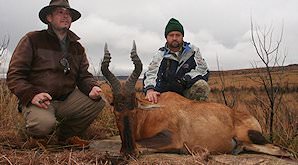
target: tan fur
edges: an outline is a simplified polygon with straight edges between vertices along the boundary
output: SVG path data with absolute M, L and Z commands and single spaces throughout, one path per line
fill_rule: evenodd
M 151 111 L 145 110 L 138 110 L 136 120 L 140 121 L 141 118 L 144 123 L 138 123 L 136 131 L 136 140 L 153 136 L 153 135 L 166 129 L 175 133 L 173 136 L 173 145 L 160 148 L 162 150 L 170 149 L 174 148 L 181 149 L 184 147 L 184 143 L 192 150 L 197 146 L 201 146 L 202 148 L 206 148 L 211 152 L 218 152 L 223 153 L 230 152 L 233 148 L 232 144 L 232 139 L 234 135 L 233 127 L 232 110 L 219 104 L 203 102 L 192 101 L 174 93 L 169 92 L 161 94 L 158 105 L 165 106 Z
M 181 152 L 185 153 L 192 152 L 196 152 L 203 149 L 207 149 L 209 152 L 217 154 L 222 153 L 231 153 L 236 146 L 232 143 L 232 138 L 237 139 L 237 143 L 247 146 L 247 145 L 252 143 L 247 135 L 248 130 L 253 130 L 262 132 L 260 125 L 256 119 L 247 112 L 234 110 L 222 104 L 206 102 L 200 102 L 188 99 L 172 92 L 165 92 L 160 95 L 158 104 L 153 104 L 142 98 L 137 99 L 140 108 L 136 108 L 133 110 L 129 110 L 121 112 L 115 112 L 116 117 L 119 130 L 123 130 L 123 116 L 129 116 L 132 122 L 133 136 L 134 141 L 141 143 L 143 140 L 154 137 L 165 130 L 172 133 L 169 139 L 159 141 L 159 139 L 152 142 L 153 147 L 149 147 L 159 152 Z M 265 146 L 261 146 L 266 149 L 260 150 L 261 152 L 266 151 L 265 153 L 271 154 L 272 149 Z M 154 146 L 154 143 L 166 144 L 159 146 Z M 253 148 L 253 145 L 249 145 L 249 149 Z M 260 151 L 256 149 L 255 151 Z
M 155 149 L 162 151 L 165 151 L 173 149 L 177 149 L 184 150 L 184 145 L 187 145 L 192 151 L 199 146 L 202 148 L 207 148 L 210 152 L 223 153 L 229 153 L 233 150 L 232 139 L 235 136 L 231 109 L 221 104 L 204 102 L 199 102 L 187 99 L 177 94 L 170 92 L 162 93 L 159 99 L 158 106 L 151 106 L 152 108 L 141 109 L 139 108 L 133 111 L 134 115 L 134 122 L 135 140 L 137 141 L 155 136 L 157 133 L 167 130 L 173 133 L 172 142 L 170 145 L 160 147 Z M 143 100 L 138 100 L 146 107 L 151 107 Z M 119 116 L 124 114 L 118 113 Z

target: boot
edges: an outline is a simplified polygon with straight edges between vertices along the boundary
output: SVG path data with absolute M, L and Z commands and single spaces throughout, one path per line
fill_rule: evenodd
M 189 98 L 187 99 L 202 101 L 206 101 L 208 98 L 208 96 L 210 92 L 210 88 L 207 82 L 203 80 L 199 80 L 196 82 L 188 89 L 183 93 L 185 97 Z

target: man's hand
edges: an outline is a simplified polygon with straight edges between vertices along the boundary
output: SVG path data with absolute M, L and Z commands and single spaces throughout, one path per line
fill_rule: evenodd
M 95 100 L 99 98 L 100 98 L 100 93 L 101 95 L 102 89 L 100 87 L 96 86 L 94 86 L 91 91 L 90 90 L 89 97 L 94 100 Z
M 48 93 L 40 93 L 36 95 L 35 95 L 31 101 L 32 104 L 35 105 L 40 108 L 47 109 L 48 109 L 48 105 L 50 105 L 50 100 L 51 102 L 52 98 Z
M 147 89 L 146 96 L 145 98 L 149 101 L 153 103 L 157 103 L 158 101 L 158 96 L 160 96 L 160 92 L 158 92 L 152 89 L 149 89 L 148 91 Z

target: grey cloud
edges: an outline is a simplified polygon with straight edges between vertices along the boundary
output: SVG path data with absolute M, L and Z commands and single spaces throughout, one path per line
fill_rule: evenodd
M 178 19 L 184 25 L 185 33 L 185 40 L 189 41 L 200 48 L 202 54 L 212 70 L 217 70 L 216 57 L 218 56 L 223 69 L 235 69 L 251 67 L 251 62 L 258 59 L 250 42 L 250 17 L 252 17 L 255 23 L 261 25 L 273 26 L 277 34 L 283 24 L 284 26 L 284 45 L 287 51 L 287 57 L 286 64 L 298 63 L 298 59 L 297 55 L 298 49 L 296 45 L 298 38 L 298 31 L 296 30 L 298 26 L 298 1 L 294 0 L 241 0 L 237 1 L 233 0 L 214 0 L 210 1 L 200 0 L 187 0 L 183 1 L 177 0 L 167 1 L 153 0 L 149 1 L 135 0 L 122 1 L 110 0 L 103 0 L 103 1 L 91 0 L 86 1 L 78 0 L 70 1 L 72 7 L 78 10 L 82 13 L 82 18 L 73 24 L 71 29 L 81 37 L 81 42 L 85 47 L 92 66 L 97 67 L 103 55 L 103 49 L 105 41 L 109 44 L 109 48 L 112 54 L 112 61 L 111 66 L 115 71 L 120 72 L 120 70 L 130 70 L 132 66 L 129 55 L 133 39 L 137 44 L 138 52 L 144 64 L 144 69 L 146 70 L 153 54 L 158 48 L 164 45 L 165 39 L 163 35 L 164 28 L 169 18 L 174 17 Z M 37 1 L 29 0 L 23 1 L 11 0 L 5 2 L 5 5 L 0 5 L 0 40 L 4 35 L 9 34 L 11 38 L 11 42 L 9 46 L 9 52 L 12 52 L 20 38 L 25 34 L 30 31 L 46 28 L 46 25 L 42 24 L 38 17 L 38 13 L 40 9 L 49 3 L 49 1 Z

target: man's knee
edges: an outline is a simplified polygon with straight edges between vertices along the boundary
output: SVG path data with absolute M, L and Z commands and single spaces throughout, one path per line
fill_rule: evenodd
M 78 89 L 75 89 L 70 98 L 68 98 L 72 100 L 68 103 L 72 103 L 77 106 L 75 107 L 80 107 L 80 109 L 88 109 L 88 111 L 97 112 L 101 112 L 105 105 L 105 101 L 102 98 L 98 100 L 94 100 L 90 98 L 84 94 Z
M 98 102 L 97 107 L 98 107 L 98 111 L 102 111 L 105 106 L 106 102 L 102 99 Z
M 84 108 L 81 108 L 86 110 L 84 111 L 88 111 L 93 115 L 99 114 L 103 109 L 105 105 L 105 101 L 102 98 L 98 100 L 94 100 L 83 94 L 82 95 L 82 100 L 80 101 L 83 101 L 85 105 L 84 104 Z
M 29 135 L 36 136 L 44 136 L 48 135 L 53 132 L 53 129 L 54 131 L 56 125 L 56 121 L 50 120 L 38 120 L 40 121 L 36 120 L 38 121 L 28 123 L 27 125 L 26 123 L 26 131 Z
M 31 114 L 26 117 L 25 116 L 26 124 L 26 131 L 29 135 L 34 136 L 45 136 L 50 134 L 51 133 L 52 133 L 56 126 L 56 119 L 53 115 L 49 115 L 43 114 L 44 115 L 38 114 Z
M 95 113 L 99 114 L 103 109 L 105 105 L 105 101 L 102 99 L 98 101 L 93 101 L 93 105 L 91 109 L 91 111 L 93 111 Z
M 203 80 L 198 80 L 198 81 L 194 83 L 191 87 L 184 92 L 184 96 L 190 99 L 195 100 L 207 100 L 208 96 L 210 92 L 210 88 L 207 82 Z

